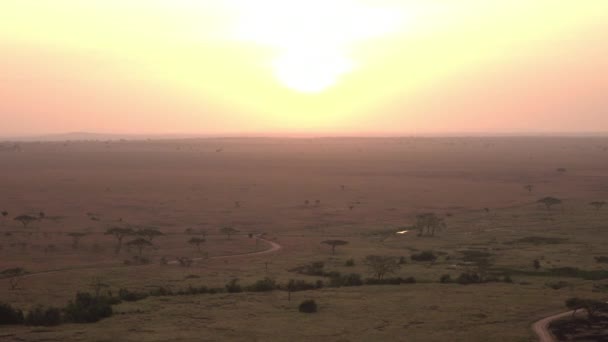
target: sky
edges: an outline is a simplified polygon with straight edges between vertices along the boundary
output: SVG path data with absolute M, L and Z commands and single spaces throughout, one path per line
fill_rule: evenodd
M 138 134 L 289 135 L 386 135 L 478 133 L 608 132 L 608 0 L 494 0 L 306 0 L 0 0 L 0 137 L 77 132 Z

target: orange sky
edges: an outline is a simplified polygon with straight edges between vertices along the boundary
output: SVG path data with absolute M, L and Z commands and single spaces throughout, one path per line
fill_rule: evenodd
M 531 1 L 348 0 L 320 1 L 256 0 L 1 0 L 0 13 L 0 137 L 80 131 L 112 133 L 291 134 L 374 134 L 575 132 L 608 131 L 608 0 L 566 1 L 544 0 Z

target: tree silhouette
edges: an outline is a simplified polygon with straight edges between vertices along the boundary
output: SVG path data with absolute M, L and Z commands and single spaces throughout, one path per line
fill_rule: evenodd
M 230 239 L 232 235 L 238 233 L 239 231 L 233 228 L 228 226 L 225 226 L 220 229 L 220 231 L 221 233 L 227 236 L 228 239 Z
M 595 208 L 595 209 L 599 211 L 600 209 L 606 205 L 606 202 L 604 201 L 594 201 L 589 204 Z
M 332 247 L 332 255 L 334 255 L 336 246 L 340 246 L 348 244 L 348 242 L 347 241 L 339 240 L 325 240 L 327 241 L 322 241 L 321 243 L 329 245 Z
M 27 228 L 30 223 L 35 221 L 39 219 L 38 218 L 30 215 L 21 215 L 14 218 L 15 221 L 18 221 L 22 223 L 24 228 Z
M 105 235 L 113 235 L 117 240 L 117 245 L 115 249 L 115 254 L 118 254 L 121 250 L 122 246 L 122 242 L 125 236 L 130 236 L 134 234 L 135 233 L 133 229 L 129 228 L 119 227 L 112 227 L 114 228 L 109 228 L 105 233 Z
M 369 255 L 364 259 L 364 264 L 368 267 L 370 272 L 379 280 L 383 279 L 385 275 L 395 273 L 400 267 L 400 266 L 397 258 L 388 256 Z
M 151 247 L 153 244 L 149 241 L 143 238 L 138 238 L 127 242 L 127 246 L 132 247 L 136 247 L 138 250 L 138 256 L 140 256 L 141 257 L 143 249 L 147 247 Z
M 202 253 L 201 248 L 201 244 L 205 242 L 206 240 L 203 238 L 193 237 L 187 242 L 190 244 L 196 247 L 199 253 Z
M 526 185 L 525 184 L 524 189 L 527 190 L 530 194 L 533 190 L 534 186 L 530 184 Z
M 423 213 L 425 214 L 420 214 L 416 216 L 416 220 L 415 227 L 418 231 L 418 236 L 422 236 L 426 233 L 428 235 L 434 236 L 436 231 L 446 228 L 445 220 L 434 213 Z
M 156 228 L 152 227 L 147 227 L 139 229 L 136 233 L 137 235 L 142 236 L 149 240 L 151 243 L 155 237 L 164 236 L 164 234 Z
M 0 274 L 0 275 L 4 277 L 9 278 L 9 286 L 10 290 L 16 290 L 23 276 L 27 273 L 24 268 L 20 267 L 14 267 L 16 268 L 11 268 L 3 270 Z
M 78 249 L 80 240 L 83 237 L 87 235 L 86 233 L 78 232 L 72 232 L 67 234 L 73 238 L 72 247 L 74 249 Z
M 550 210 L 552 206 L 557 205 L 562 203 L 563 202 L 559 199 L 554 197 L 549 196 L 538 200 L 537 202 L 540 203 L 544 204 L 546 206 L 547 210 Z

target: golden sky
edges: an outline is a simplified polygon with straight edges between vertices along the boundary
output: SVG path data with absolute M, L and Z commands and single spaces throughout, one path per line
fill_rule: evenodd
M 306 0 L 0 0 L 0 136 L 81 131 L 116 133 L 172 133 L 324 135 L 382 134 L 546 132 L 608 131 L 608 0 L 565 1 L 557 0 Z

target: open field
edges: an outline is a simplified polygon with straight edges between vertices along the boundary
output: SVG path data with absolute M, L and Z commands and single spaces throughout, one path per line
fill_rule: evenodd
M 416 284 L 334 287 L 292 293 L 290 302 L 286 291 L 160 296 L 114 305 L 115 315 L 94 324 L 66 324 L 54 327 L 0 326 L 0 340 L 5 341 L 379 341 L 535 341 L 530 324 L 545 316 L 565 310 L 564 301 L 569 297 L 608 298 L 608 267 L 594 258 L 608 255 L 608 207 L 597 210 L 588 203 L 608 200 L 608 138 L 477 138 L 196 139 L 181 140 L 20 143 L 18 148 L 0 142 L 0 210 L 9 214 L 0 218 L 0 270 L 21 266 L 30 273 L 22 278 L 18 289 L 9 289 L 9 279 L 0 279 L 0 301 L 27 310 L 38 304 L 63 306 L 79 291 L 92 291 L 92 282 L 102 280 L 111 290 L 147 291 L 161 287 L 176 290 L 202 286 L 223 288 L 234 277 L 244 286 L 269 276 L 282 285 L 291 279 L 328 281 L 327 277 L 301 274 L 288 271 L 315 261 L 324 261 L 326 272 L 359 273 L 364 278 L 373 277 L 363 262 L 367 255 L 404 257 L 400 269 L 390 277 L 415 277 Z M 138 249 L 125 246 L 116 254 L 117 239 L 104 233 L 108 228 L 126 225 L 156 227 L 162 232 L 141 254 L 151 262 L 142 265 L 133 261 Z M 416 223 L 416 215 L 432 211 L 444 219 L 447 227 L 433 236 L 418 237 L 411 227 Z M 487 272 L 513 280 L 464 285 L 438 282 L 447 273 L 455 280 L 463 272 Z M 319 305 L 319 313 L 309 315 L 298 312 L 298 303 L 313 298 Z M 430 250 L 438 257 L 434 262 L 412 261 L 411 255 Z M 12 218 L 24 214 L 39 216 L 41 211 L 45 217 L 25 226 Z M 196 258 L 191 267 L 160 263 L 180 257 Z M 331 239 L 348 241 L 332 255 L 330 247 L 320 242 Z M 548 195 L 563 201 L 549 209 L 536 201 Z M 260 236 L 283 247 L 274 253 L 245 255 L 271 248 Z M 229 238 L 218 230 L 226 225 L 240 231 Z M 188 240 L 204 235 L 201 252 Z M 554 272 L 566 266 L 589 272 Z M 84 233 L 75 245 L 74 233 Z M 533 260 L 539 260 L 540 269 L 533 268 Z M 351 258 L 354 266 L 344 265 Z

